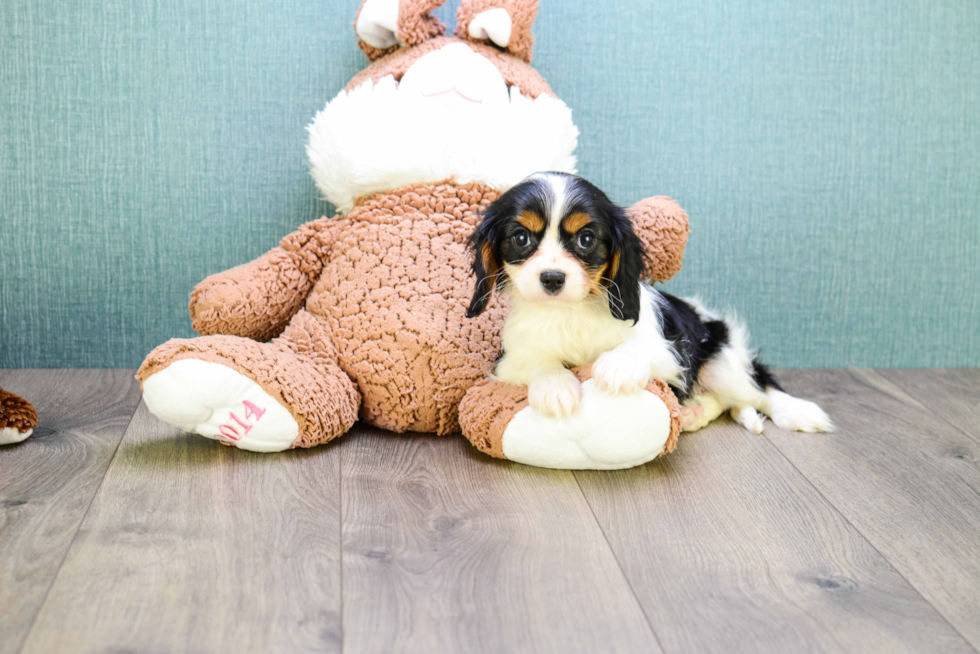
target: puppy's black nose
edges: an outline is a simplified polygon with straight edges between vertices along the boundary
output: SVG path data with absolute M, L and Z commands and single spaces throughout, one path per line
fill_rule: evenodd
M 560 271 L 549 270 L 541 273 L 540 278 L 541 285 L 549 294 L 554 295 L 560 292 L 564 284 L 566 274 Z

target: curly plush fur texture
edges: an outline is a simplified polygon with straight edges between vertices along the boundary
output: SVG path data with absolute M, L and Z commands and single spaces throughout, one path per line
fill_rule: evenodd
M 33 430 L 38 425 L 38 417 L 35 409 L 29 402 L 14 394 L 0 388 L 0 444 L 20 442 L 30 436 Z
M 300 433 L 279 447 L 311 447 L 342 435 L 356 419 L 397 432 L 455 433 L 464 421 L 474 438 L 490 427 L 481 417 L 460 418 L 460 405 L 467 392 L 485 379 L 498 355 L 505 305 L 496 298 L 476 321 L 464 318 L 473 283 L 467 241 L 479 220 L 479 213 L 508 186 L 522 177 L 527 166 L 573 169 L 576 132 L 567 109 L 523 57 L 530 58 L 529 22 L 538 5 L 528 0 L 488 4 L 524 8 L 512 16 L 512 41 L 506 49 L 464 38 L 441 36 L 427 16 L 435 0 L 399 0 L 396 35 L 403 45 L 371 54 L 375 61 L 351 81 L 333 108 L 329 106 L 310 128 L 310 160 L 322 192 L 338 204 L 344 215 L 316 220 L 283 239 L 279 246 L 252 262 L 207 278 L 193 292 L 189 309 L 200 338 L 171 340 L 150 353 L 137 375 L 141 382 L 166 373 L 173 363 L 186 359 L 219 364 L 256 384 L 264 400 L 280 404 L 290 414 L 282 422 Z M 652 198 L 636 204 L 629 211 L 651 257 L 650 276 L 664 281 L 679 270 L 687 235 L 687 218 L 679 206 L 668 198 Z M 498 98 L 497 115 L 448 129 L 439 101 L 474 102 Z M 412 86 L 423 72 L 420 97 L 435 96 L 430 112 L 414 112 L 401 102 L 389 103 L 401 82 Z M 668 393 L 662 401 L 651 394 L 666 425 L 656 437 L 668 437 L 677 422 Z M 168 397 L 151 398 L 163 415 L 176 416 L 185 406 L 164 407 Z M 487 147 L 499 148 L 490 169 L 477 160 Z M 223 406 L 221 412 L 248 421 L 237 407 Z M 363 110 L 374 120 L 347 124 Z M 499 389 L 501 411 L 510 397 L 504 389 Z M 455 49 L 454 57 L 431 56 L 449 48 Z M 509 152 L 513 169 L 505 167 L 503 152 Z M 201 415 L 216 413 L 202 404 Z M 528 124 L 543 134 L 528 134 Z
M 373 424 L 399 432 L 418 431 L 446 434 L 458 431 L 458 405 L 468 387 L 486 375 L 499 349 L 498 325 L 502 322 L 503 305 L 495 302 L 481 321 L 463 319 L 469 294 L 466 240 L 477 223 L 479 213 L 498 193 L 485 185 L 416 184 L 362 199 L 344 219 L 315 221 L 286 238 L 274 254 L 205 281 L 192 298 L 191 313 L 197 317 L 193 326 L 207 338 L 173 340 L 153 351 L 137 374 L 142 381 L 174 361 L 189 357 L 224 363 L 256 381 L 276 400 L 287 398 L 304 436 L 295 446 L 310 446 L 325 442 L 347 431 L 357 416 Z M 306 305 L 292 319 L 282 336 L 265 345 L 250 339 L 277 330 L 287 310 L 298 303 Z M 283 311 L 270 311 L 269 306 L 286 307 Z
M 536 18 L 538 10 L 538 2 L 534 0 L 463 0 L 456 14 L 457 22 L 456 36 L 463 38 L 472 37 L 469 27 L 471 22 L 481 13 L 498 8 L 506 10 L 511 22 L 511 28 L 508 41 L 505 47 L 510 54 L 528 63 L 532 60 L 534 39 L 531 27 Z
M 472 284 L 467 240 L 479 219 L 479 212 L 498 196 L 497 190 L 478 184 L 446 184 L 418 184 L 363 198 L 344 219 L 321 219 L 284 238 L 280 247 L 252 262 L 206 279 L 193 293 L 190 310 L 201 338 L 172 340 L 150 353 L 137 375 L 142 381 L 177 360 L 188 357 L 223 363 L 248 376 L 291 410 L 302 431 L 294 446 L 316 446 L 347 431 L 357 416 L 374 425 L 399 432 L 420 431 L 447 434 L 459 431 L 458 406 L 470 386 L 486 378 L 499 352 L 505 305 L 495 298 L 477 320 L 464 319 Z M 661 228 L 664 215 L 668 224 L 683 224 L 683 210 L 667 198 L 642 202 L 634 214 L 638 231 Z M 253 341 L 285 329 L 281 337 L 266 345 Z M 653 201 L 659 212 L 644 210 Z M 306 307 L 291 316 L 292 307 Z

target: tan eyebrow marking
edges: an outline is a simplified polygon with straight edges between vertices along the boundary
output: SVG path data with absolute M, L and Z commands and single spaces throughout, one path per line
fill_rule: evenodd
M 536 233 L 545 230 L 545 222 L 543 218 L 536 213 L 529 211 L 523 211 L 517 219 L 517 221 L 531 231 Z
M 592 222 L 590 217 L 585 212 L 577 212 L 568 216 L 563 220 L 562 225 L 566 231 L 573 234 Z

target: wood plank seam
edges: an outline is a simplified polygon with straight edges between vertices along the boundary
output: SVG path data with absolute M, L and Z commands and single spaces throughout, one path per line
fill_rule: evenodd
M 118 440 L 109 463 L 106 467 L 102 478 L 92 494 L 84 511 L 76 527 L 71 540 L 65 552 L 37 610 L 17 650 L 18 654 L 22 651 L 29 640 L 51 592 L 72 549 L 78 534 L 103 486 L 106 478 L 115 461 L 121 445 L 133 422 L 135 416 L 142 402 L 142 397 L 136 404 L 123 432 L 123 436 Z
M 112 465 L 74 543 L 22 652 L 85 651 L 339 651 L 339 547 L 335 519 L 339 522 L 337 452 L 333 447 L 274 456 L 235 451 L 173 427 L 163 427 L 143 404 L 137 409 Z
M 425 436 L 406 438 L 363 427 L 344 449 L 344 651 L 522 651 L 562 653 L 580 651 L 662 651 L 632 590 L 623 582 L 622 571 L 570 471 L 545 470 L 502 461 L 487 460 L 462 439 Z
M 975 434 L 965 430 L 959 425 L 950 421 L 950 420 L 919 400 L 905 389 L 901 381 L 889 379 L 873 370 L 878 377 L 904 395 L 916 405 L 922 408 L 937 418 L 942 422 L 964 435 L 968 438 L 980 444 L 980 430 Z M 930 369 L 924 369 L 925 372 Z
M 962 434 L 971 440 L 980 444 L 980 435 L 973 434 L 965 430 L 958 425 L 951 422 L 928 407 L 920 403 L 918 404 L 927 410 L 930 413 L 938 418 L 942 422 L 956 431 Z
M 960 630 L 956 628 L 939 608 L 924 595 L 922 591 L 904 574 L 899 569 L 894 562 L 873 543 L 848 517 L 835 503 L 831 501 L 813 481 L 791 460 L 782 452 L 778 446 L 774 443 L 763 433 L 762 435 L 774 450 L 793 467 L 805 482 L 837 513 L 871 548 L 877 552 L 893 571 L 907 583 L 925 602 L 931 606 L 942 619 L 973 651 L 977 652 L 977 650 Z
M 907 392 L 898 384 L 872 371 L 877 376 L 884 382 L 891 386 L 909 399 L 913 403 L 938 419 L 945 424 L 949 426 L 956 431 L 964 435 L 968 438 L 977 442 L 980 443 L 980 438 L 967 432 L 958 426 L 949 421 L 939 414 L 934 411 L 928 406 Z M 929 604 L 933 606 L 936 610 L 957 634 L 958 634 L 976 651 L 978 651 L 972 644 L 968 638 L 955 627 L 938 608 L 919 590 L 913 582 L 908 579 L 906 579 L 910 586 L 916 590 Z M 905 578 L 905 576 L 899 571 L 888 557 L 882 554 L 886 561 L 895 569 L 897 573 Z M 808 483 L 811 481 L 807 478 Z M 859 529 L 857 533 L 861 533 Z M 865 537 L 862 532 L 862 537 Z M 843 517 L 847 520 L 846 516 Z
M 753 438 L 731 420 L 722 420 L 703 433 L 687 435 L 687 445 L 660 464 L 614 473 L 580 472 L 579 481 L 616 554 L 668 652 L 697 651 L 703 652 L 872 651 L 937 651 L 936 642 L 947 646 L 949 651 L 974 652 L 902 576 L 893 573 L 893 568 L 818 492 L 764 440 Z
M 653 636 L 662 652 L 669 652 L 664 646 L 651 620 L 638 596 L 634 587 L 624 569 L 617 553 L 610 542 L 608 536 L 602 526 L 596 515 L 595 510 L 581 486 L 577 471 L 572 471 L 578 489 L 590 511 L 594 521 L 600 532 L 618 568 L 623 579 L 630 591 L 635 603 L 638 607 L 647 623 Z

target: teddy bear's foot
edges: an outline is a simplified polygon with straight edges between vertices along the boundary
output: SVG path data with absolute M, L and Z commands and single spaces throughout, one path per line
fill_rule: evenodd
M 187 339 L 172 339 L 151 352 L 137 372 L 148 408 L 166 422 L 226 444 L 253 451 L 270 452 L 296 447 L 312 447 L 329 441 L 345 433 L 356 422 L 361 397 L 355 385 L 339 366 L 328 335 L 316 319 L 305 311 L 299 311 L 281 336 L 266 344 L 235 336 L 216 335 Z
M 479 449 L 490 455 L 540 467 L 567 469 L 621 469 L 640 465 L 674 449 L 680 428 L 679 405 L 665 383 L 652 381 L 645 389 L 628 394 L 610 394 L 601 390 L 585 369 L 576 373 L 583 381 L 581 408 L 571 416 L 559 418 L 542 415 L 528 405 L 525 389 L 496 382 L 484 382 L 473 387 L 464 399 L 460 409 L 460 422 L 465 436 Z
M 8 427 L 6 428 L 0 428 L 0 445 L 15 444 L 25 440 L 32 435 L 34 429 L 29 429 L 25 431 L 21 431 L 15 428 Z
M 21 397 L 0 389 L 0 445 L 12 444 L 22 442 L 32 435 L 34 427 L 38 424 L 37 414 L 33 406 Z
M 182 359 L 175 362 L 143 381 L 144 401 L 151 412 L 163 421 L 187 431 L 250 451 L 269 452 L 285 450 L 291 446 L 299 434 L 298 424 L 289 411 L 269 395 L 255 382 L 244 375 L 218 363 L 196 359 Z

